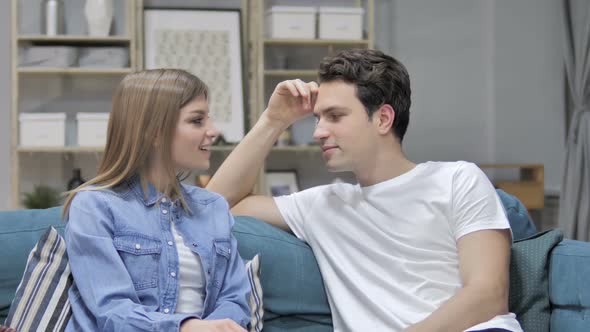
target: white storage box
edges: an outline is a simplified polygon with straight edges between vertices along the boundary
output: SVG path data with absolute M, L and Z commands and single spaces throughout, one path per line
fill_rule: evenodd
M 76 47 L 68 46 L 32 46 L 24 48 L 23 56 L 19 60 L 19 66 L 40 67 L 49 67 L 64 68 L 76 66 L 78 59 L 78 50 Z
M 316 16 L 317 10 L 315 7 L 301 6 L 274 6 L 266 11 L 266 17 L 267 37 L 281 39 L 279 38 L 294 39 L 314 39 L 316 35 Z
M 85 47 L 80 50 L 79 63 L 79 67 L 93 67 L 98 68 L 102 67 L 111 68 L 121 68 L 128 67 L 129 53 L 127 48 L 123 47 Z
M 66 113 L 22 113 L 19 115 L 20 129 L 20 146 L 27 147 L 61 147 L 65 146 L 65 125 Z
M 319 39 L 342 39 L 359 40 L 363 38 L 363 19 L 364 9 L 359 7 L 319 7 Z
M 85 113 L 81 112 L 76 114 L 77 123 L 78 145 L 81 146 L 90 146 L 94 147 L 106 145 L 107 132 L 109 113 Z

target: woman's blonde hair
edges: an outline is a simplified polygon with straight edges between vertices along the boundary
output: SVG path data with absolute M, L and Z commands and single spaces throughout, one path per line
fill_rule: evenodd
M 101 190 L 115 187 L 135 175 L 139 175 L 145 192 L 147 184 L 144 174 L 154 152 L 158 153 L 158 159 L 162 161 L 165 174 L 164 181 L 167 187 L 164 193 L 170 197 L 179 198 L 184 209 L 189 210 L 177 180 L 176 169 L 172 159 L 171 146 L 181 108 L 198 97 L 208 98 L 208 89 L 206 84 L 197 77 L 183 70 L 173 69 L 157 69 L 141 71 L 127 75 L 120 83 L 113 97 L 112 108 L 108 123 L 107 140 L 103 156 L 99 166 L 97 176 L 77 188 L 66 193 L 67 197 L 61 216 L 66 219 L 73 199 L 78 192 L 89 190 Z M 156 143 L 159 147 L 155 150 Z

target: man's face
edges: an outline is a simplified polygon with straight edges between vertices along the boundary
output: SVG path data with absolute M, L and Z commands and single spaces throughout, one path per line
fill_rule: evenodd
M 378 136 L 374 122 L 370 121 L 362 103 L 357 97 L 355 85 L 341 81 L 333 81 L 321 84 L 314 110 L 314 115 L 317 120 L 317 124 L 313 136 L 322 149 L 322 155 L 326 163 L 328 170 L 333 172 L 350 171 L 357 172 L 362 170 L 364 166 L 373 159 L 372 152 Z

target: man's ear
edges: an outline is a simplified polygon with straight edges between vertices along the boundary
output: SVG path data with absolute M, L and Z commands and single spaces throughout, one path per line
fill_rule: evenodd
M 383 134 L 387 134 L 391 132 L 391 128 L 392 128 L 395 117 L 395 112 L 391 105 L 387 104 L 384 104 L 375 112 L 374 117 L 377 116 L 377 124 L 379 133 Z

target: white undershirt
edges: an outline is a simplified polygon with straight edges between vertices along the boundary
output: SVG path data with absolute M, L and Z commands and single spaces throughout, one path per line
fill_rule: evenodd
M 178 275 L 179 287 L 178 298 L 175 312 L 178 313 L 202 315 L 203 306 L 205 295 L 205 283 L 204 274 L 199 256 L 191 251 L 185 244 L 182 238 L 175 228 L 174 223 L 172 223 L 172 231 L 176 245 L 179 261 L 179 277 Z

